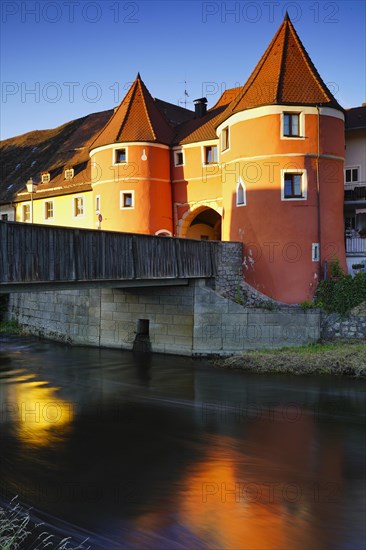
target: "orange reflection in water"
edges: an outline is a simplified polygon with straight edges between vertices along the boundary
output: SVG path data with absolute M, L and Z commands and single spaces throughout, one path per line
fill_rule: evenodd
M 167 502 L 161 502 L 161 506 L 138 517 L 135 526 L 138 531 L 163 533 L 174 515 L 173 521 L 180 526 L 184 533 L 190 532 L 193 540 L 199 540 L 208 548 L 240 550 L 280 550 L 288 548 L 295 550 L 307 550 L 316 546 L 317 550 L 328 548 L 327 533 L 336 520 L 337 504 L 333 509 L 329 500 L 323 501 L 331 493 L 322 491 L 328 481 L 339 489 L 341 476 L 342 451 L 335 442 L 330 442 L 331 452 L 313 457 L 317 429 L 312 415 L 303 415 L 294 422 L 278 421 L 270 426 L 263 422 L 256 422 L 247 430 L 245 440 L 223 435 L 211 435 L 207 441 L 207 451 L 203 460 L 190 467 L 175 493 L 171 493 Z
M 28 375 L 18 378 L 18 382 L 14 387 L 13 400 L 14 398 L 13 408 L 12 412 L 15 420 L 15 425 L 19 439 L 23 444 L 31 446 L 48 446 L 58 442 L 64 438 L 65 434 L 65 430 L 69 429 L 73 419 L 73 408 L 72 403 L 63 400 L 58 397 L 58 388 L 50 387 L 46 381 L 35 380 L 33 375 Z

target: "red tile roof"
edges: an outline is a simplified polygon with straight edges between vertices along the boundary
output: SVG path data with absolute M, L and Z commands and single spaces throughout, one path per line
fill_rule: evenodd
M 138 74 L 126 95 L 112 117 L 91 145 L 91 149 L 105 145 L 120 142 L 132 142 L 137 141 L 158 142 L 164 144 L 168 144 L 171 142 L 174 132 L 163 115 L 157 107 L 152 97 Z
M 234 113 L 256 107 L 267 105 L 321 105 L 343 110 L 324 83 L 306 51 L 287 14 L 286 17 L 263 55 L 238 96 L 230 103 L 219 122 L 221 123 Z
M 241 88 L 230 88 L 232 89 L 225 90 L 215 105 L 207 111 L 206 115 L 198 119 L 192 119 L 177 128 L 177 132 L 174 139 L 174 143 L 184 144 L 217 139 L 217 134 L 215 128 L 217 124 L 216 124 L 226 107 L 237 95 Z

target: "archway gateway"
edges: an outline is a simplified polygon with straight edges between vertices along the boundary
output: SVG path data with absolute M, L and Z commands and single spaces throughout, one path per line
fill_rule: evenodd
M 213 209 L 209 207 L 204 206 L 190 213 L 185 220 L 181 232 L 181 237 L 187 238 L 205 240 L 221 240 L 221 215 Z

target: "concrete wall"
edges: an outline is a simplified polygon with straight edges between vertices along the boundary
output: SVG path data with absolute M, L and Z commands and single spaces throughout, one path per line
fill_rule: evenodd
M 139 319 L 149 320 L 149 333 L 152 351 L 182 355 L 231 354 L 250 349 L 299 345 L 318 340 L 320 332 L 319 312 L 314 311 L 304 312 L 300 308 L 286 307 L 276 311 L 244 307 L 216 293 L 202 281 L 192 281 L 189 286 L 173 287 L 141 288 L 132 290 L 110 289 L 94 289 L 78 291 L 53 291 L 41 293 L 10 294 L 8 316 L 16 319 L 29 333 L 74 344 L 132 349 Z

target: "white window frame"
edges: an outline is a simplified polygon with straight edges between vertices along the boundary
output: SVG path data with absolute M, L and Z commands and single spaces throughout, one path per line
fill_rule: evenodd
M 307 178 L 307 169 L 281 169 L 281 200 L 286 202 L 291 201 L 303 201 L 307 200 L 307 189 L 308 185 Z M 303 197 L 285 197 L 285 175 L 288 174 L 302 175 L 302 185 Z
M 305 140 L 305 115 L 302 111 L 295 107 L 293 108 L 289 107 L 281 113 L 281 140 Z M 284 134 L 284 129 L 285 125 L 284 120 L 286 114 L 293 115 L 298 115 L 299 119 L 299 136 L 288 136 Z
M 46 184 L 50 182 L 50 173 L 44 173 L 42 174 L 41 175 L 41 182 L 42 184 Z
M 315 262 L 319 262 L 320 260 L 320 244 L 318 243 L 312 243 L 312 261 Z
M 114 147 L 112 150 L 112 156 L 113 154 L 112 161 L 112 165 L 115 166 L 124 165 L 128 163 L 128 148 L 125 146 L 122 146 L 118 147 Z M 125 154 L 126 160 L 122 162 L 117 162 L 116 159 L 117 152 L 122 149 L 125 150 Z
M 345 186 L 356 186 L 360 183 L 361 179 L 361 166 L 359 165 L 355 165 L 351 166 L 346 166 L 344 169 L 344 182 Z M 357 180 L 353 181 L 352 179 L 350 182 L 346 182 L 346 172 L 347 170 L 351 170 L 351 179 L 352 177 L 352 170 L 355 170 L 353 169 L 357 169 L 358 175 Z
M 25 223 L 30 223 L 31 221 L 31 203 L 29 202 L 27 203 L 23 203 L 22 206 L 21 214 L 22 222 Z M 25 216 L 25 211 L 26 207 L 29 211 L 29 216 L 27 216 L 27 220 Z
M 85 197 L 82 195 L 77 196 L 73 197 L 73 204 L 72 202 L 73 210 L 73 218 L 81 218 L 85 217 Z M 77 207 L 77 200 L 80 199 L 82 200 L 82 213 L 78 214 L 76 213 Z
M 64 173 L 64 179 L 66 180 L 70 180 L 74 178 L 74 169 L 72 168 L 68 169 L 66 169 Z
M 177 167 L 184 166 L 185 162 L 185 157 L 184 153 L 182 149 L 180 149 L 174 151 L 174 165 Z M 178 163 L 178 155 L 182 154 L 182 163 Z
M 202 162 L 204 166 L 207 166 L 218 165 L 218 145 L 216 144 L 211 144 L 213 145 L 207 144 L 202 146 Z M 208 163 L 206 161 L 206 150 L 209 148 L 213 148 L 216 147 L 216 154 L 217 158 L 216 162 Z
M 122 190 L 124 191 L 120 191 L 120 209 L 123 210 L 134 210 L 135 206 L 135 191 L 133 190 Z M 126 194 L 131 194 L 132 201 L 132 205 L 130 206 L 125 206 L 124 203 L 124 195 L 128 195 Z
M 54 219 L 54 201 L 52 200 L 48 200 L 44 201 L 44 220 L 47 221 L 53 221 Z M 47 206 L 48 204 L 52 204 L 52 216 L 47 216 Z
M 231 143 L 230 136 L 230 130 L 229 126 L 226 126 L 226 127 L 222 129 L 221 136 L 221 153 L 225 153 L 230 150 L 230 141 Z M 226 143 L 226 147 L 224 147 L 224 135 L 227 134 Z
M 239 177 L 236 189 L 236 206 L 239 207 L 246 206 L 246 187 L 241 177 Z M 243 191 L 243 202 L 238 203 L 238 197 L 239 189 L 242 189 Z

